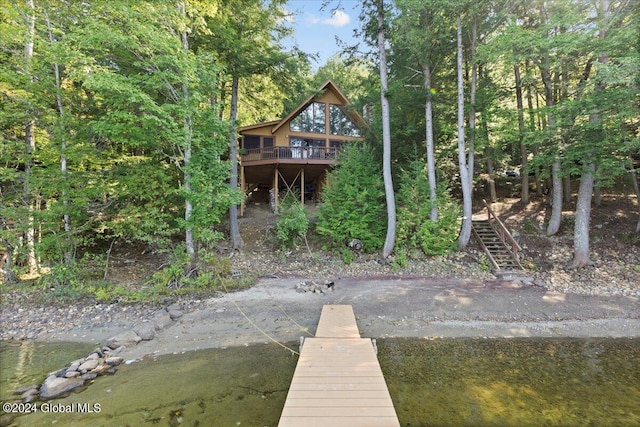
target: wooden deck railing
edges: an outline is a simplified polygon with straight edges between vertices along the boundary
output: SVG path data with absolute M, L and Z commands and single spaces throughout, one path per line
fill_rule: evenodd
M 493 211 L 487 201 L 483 199 L 483 202 L 487 209 L 488 215 L 488 221 L 494 228 L 497 232 L 501 241 L 512 253 L 515 259 L 519 262 L 519 253 L 522 249 L 518 243 L 514 239 L 506 227 L 498 217 Z
M 330 160 L 336 160 L 340 149 L 336 147 L 332 147 L 328 148 L 324 147 L 270 147 L 268 148 L 249 149 L 242 151 L 242 161 L 248 161 L 290 159 L 296 160 L 301 159 Z

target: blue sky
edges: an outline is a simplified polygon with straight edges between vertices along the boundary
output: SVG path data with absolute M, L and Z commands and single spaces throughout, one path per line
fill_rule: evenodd
M 314 70 L 326 63 L 327 59 L 341 50 L 336 41 L 336 36 L 350 45 L 354 44 L 358 41 L 353 36 L 353 30 L 359 28 L 359 23 L 358 19 L 361 7 L 361 0 L 333 0 L 321 11 L 323 0 L 289 0 L 286 5 L 287 10 L 292 14 L 290 24 L 294 30 L 293 40 L 285 40 L 287 46 L 297 45 L 302 51 L 313 54 L 318 54 L 318 61 L 311 64 Z

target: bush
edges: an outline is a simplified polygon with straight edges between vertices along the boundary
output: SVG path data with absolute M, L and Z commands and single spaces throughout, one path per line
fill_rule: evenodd
M 434 222 L 430 218 L 431 203 L 430 196 L 430 189 L 424 162 L 416 160 L 401 172 L 399 188 L 397 195 L 398 204 L 397 217 L 397 246 L 406 249 L 416 248 L 421 250 L 427 255 L 437 255 L 451 252 L 455 247 L 460 226 L 458 221 L 459 209 L 444 186 L 440 186 L 437 191 L 439 214 L 438 222 Z
M 323 193 L 323 204 L 320 208 L 316 228 L 317 233 L 330 238 L 334 246 L 343 247 L 346 242 L 356 239 L 361 240 L 364 252 L 374 252 L 383 246 L 386 230 L 386 220 L 385 197 L 380 166 L 377 162 L 371 160 L 375 158 L 371 149 L 364 145 L 350 144 L 341 155 L 339 165 L 329 172 L 326 186 Z
M 289 248 L 299 243 L 305 236 L 309 227 L 309 222 L 304 205 L 300 202 L 300 197 L 294 193 L 288 193 L 284 198 L 280 206 L 280 217 L 276 224 L 276 238 L 281 248 Z

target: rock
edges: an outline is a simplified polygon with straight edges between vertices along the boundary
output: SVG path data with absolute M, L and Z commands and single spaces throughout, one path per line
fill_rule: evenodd
M 21 395 L 31 390 L 36 390 L 37 392 L 38 386 L 39 385 L 33 384 L 30 385 L 22 387 L 19 388 L 14 391 L 14 394 Z
M 87 381 L 95 379 L 98 375 L 97 373 L 89 372 L 90 373 L 86 373 L 81 376 L 82 380 Z
M 109 364 L 105 363 L 101 363 L 90 372 L 93 373 L 100 375 L 107 373 L 114 373 L 113 367 Z
M 169 313 L 165 310 L 161 310 L 155 313 L 157 314 L 153 318 L 153 322 L 156 326 L 156 330 L 159 331 L 164 329 L 171 325 L 173 321 L 171 318 Z
M 84 380 L 81 378 L 63 378 L 51 376 L 47 378 L 40 388 L 40 397 L 46 400 L 55 398 L 63 394 L 71 391 L 80 387 L 84 384 Z
M 320 293 L 324 294 L 325 293 L 332 292 L 334 287 L 334 282 L 330 281 L 325 281 L 323 285 L 314 281 L 310 281 L 308 282 L 304 282 L 297 284 L 295 288 L 297 292 L 306 293 L 304 292 L 316 293 Z
M 73 378 L 77 377 L 81 375 L 77 370 L 72 370 L 74 371 L 67 371 L 64 376 L 66 378 Z
M 92 353 L 84 359 L 87 360 L 96 360 L 100 358 L 101 357 L 98 353 L 94 352 L 95 353 Z
M 182 310 L 173 309 L 169 311 L 168 312 L 168 313 L 171 319 L 172 320 L 174 321 L 182 317 L 184 313 L 183 314 Z
M 143 340 L 152 340 L 156 333 L 156 327 L 155 323 L 148 322 L 144 322 L 138 324 L 134 326 L 133 331 Z
M 117 366 L 123 363 L 124 359 L 122 357 L 116 356 L 113 356 L 105 358 L 104 362 L 108 364 L 113 367 L 113 366 Z
M 37 399 L 39 394 L 37 388 L 33 388 L 28 390 L 23 393 L 22 392 L 21 398 L 24 403 L 29 403 L 36 400 Z
M 125 346 L 132 346 L 138 344 L 142 339 L 133 331 L 129 331 L 122 333 L 113 337 L 109 338 L 106 343 L 107 346 L 113 349 L 117 349 L 118 347 Z
M 96 368 L 100 363 L 101 362 L 97 359 L 90 359 L 92 360 L 88 360 L 79 366 L 78 369 L 81 373 L 84 373 L 92 370 Z

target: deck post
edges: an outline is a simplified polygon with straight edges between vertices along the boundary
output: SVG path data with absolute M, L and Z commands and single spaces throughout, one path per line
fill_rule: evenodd
M 273 186 L 274 192 L 274 213 L 277 213 L 279 209 L 279 190 L 278 186 L 279 182 L 279 173 L 277 165 L 274 171 L 274 182 Z
M 242 199 L 240 207 L 240 216 L 243 218 L 246 205 L 246 197 L 247 197 L 246 193 L 245 172 L 245 167 L 241 165 L 240 170 L 240 186 L 242 193 Z
M 304 207 L 305 199 L 304 195 L 305 193 L 305 173 L 304 168 L 301 168 L 301 197 L 301 203 Z

